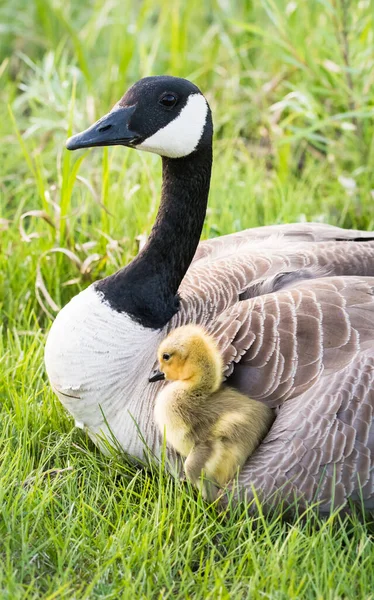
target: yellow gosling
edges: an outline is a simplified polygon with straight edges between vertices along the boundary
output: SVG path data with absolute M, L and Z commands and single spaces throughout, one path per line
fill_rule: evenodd
M 174 329 L 161 343 L 158 350 L 159 369 L 150 380 L 165 379 L 171 382 L 157 395 L 154 412 L 156 422 L 160 430 L 166 437 L 166 441 L 186 458 L 184 466 L 186 476 L 194 486 L 202 485 L 202 492 L 205 498 L 212 501 L 217 497 L 218 488 L 224 487 L 254 451 L 269 430 L 274 419 L 272 410 L 262 403 L 251 399 L 230 387 L 223 385 L 223 364 L 221 355 L 214 339 L 200 327 L 193 324 Z

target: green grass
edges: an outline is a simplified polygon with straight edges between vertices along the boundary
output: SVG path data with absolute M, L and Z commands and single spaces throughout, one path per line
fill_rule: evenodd
M 119 457 L 105 458 L 77 430 L 49 389 L 43 365 L 44 338 L 56 310 L 91 281 L 115 270 L 137 254 L 137 236 L 149 232 L 157 210 L 161 174 L 159 158 L 119 148 L 71 154 L 64 150 L 64 141 L 71 131 L 81 130 L 109 109 L 132 82 L 145 75 L 168 73 L 193 79 L 209 97 L 215 119 L 215 161 L 210 200 L 203 238 L 264 224 L 309 220 L 317 220 L 348 227 L 374 229 L 374 54 L 374 12 L 371 0 L 320 0 L 288 2 L 281 0 L 140 2 L 87 0 L 13 0 L 0 6 L 0 308 L 1 319 L 0 356 L 0 598 L 95 598 L 322 598 L 374 598 L 374 551 L 369 525 L 355 517 L 333 516 L 321 522 L 310 513 L 287 523 L 279 517 L 250 517 L 242 506 L 226 516 L 207 506 L 193 492 L 156 469 L 154 473 L 136 470 Z

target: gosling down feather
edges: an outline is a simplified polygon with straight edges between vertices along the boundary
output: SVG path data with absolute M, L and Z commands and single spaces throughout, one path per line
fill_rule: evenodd
M 162 449 L 162 438 L 153 418 L 154 401 L 164 383 L 151 384 L 147 381 L 156 364 L 157 349 L 162 339 L 174 328 L 191 323 L 202 325 L 217 341 L 225 366 L 225 376 L 230 386 L 276 410 L 277 416 L 267 436 L 240 471 L 238 496 L 251 500 L 254 488 L 266 507 L 275 498 L 286 506 L 297 501 L 300 508 L 314 501 L 321 514 L 346 505 L 349 499 L 369 509 L 374 508 L 374 234 L 337 228 L 322 224 L 295 224 L 257 228 L 199 243 L 207 206 L 212 162 L 212 119 L 209 104 L 196 86 L 184 79 L 162 76 L 142 79 L 129 89 L 113 109 L 90 128 L 66 141 L 68 150 L 97 146 L 120 145 L 157 153 L 162 157 L 163 179 L 160 208 L 150 236 L 138 256 L 120 271 L 95 283 L 72 299 L 58 314 L 48 336 L 45 352 L 46 369 L 53 389 L 79 426 L 84 427 L 94 442 L 104 449 L 102 438 L 115 439 L 128 454 L 143 459 L 145 443 L 158 456 Z
M 158 350 L 159 369 L 152 374 L 149 381 L 165 380 L 172 382 L 159 392 L 156 398 L 154 413 L 156 422 L 166 441 L 186 459 L 184 465 L 185 476 L 197 487 L 201 487 L 203 496 L 211 502 L 217 498 L 219 488 L 224 488 L 234 477 L 265 436 L 274 420 L 273 411 L 263 403 L 251 399 L 232 388 L 222 384 L 224 367 L 221 355 L 213 337 L 208 335 L 203 328 L 195 325 L 187 325 L 172 330 L 161 344 Z

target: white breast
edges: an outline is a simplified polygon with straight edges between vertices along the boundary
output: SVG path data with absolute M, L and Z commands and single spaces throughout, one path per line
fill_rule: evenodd
M 103 299 L 103 295 L 91 286 L 74 298 L 61 310 L 51 328 L 45 348 L 45 365 L 52 387 L 62 403 L 74 418 L 77 424 L 85 427 L 94 441 L 102 447 L 97 437 L 104 435 L 110 439 L 114 436 L 123 449 L 133 455 L 142 457 L 144 449 L 137 430 L 144 434 L 144 427 L 148 431 L 152 426 L 149 417 L 152 407 L 144 406 L 152 396 L 152 388 L 147 379 L 156 360 L 157 347 L 164 336 L 163 332 L 145 328 L 133 321 L 127 314 L 114 311 Z M 152 435 L 144 435 L 148 440 Z

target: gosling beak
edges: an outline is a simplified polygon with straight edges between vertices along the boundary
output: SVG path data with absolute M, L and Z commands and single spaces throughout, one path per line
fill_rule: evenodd
M 164 373 L 157 369 L 155 369 L 152 373 L 148 380 L 149 382 L 153 382 L 160 381 L 165 379 L 165 377 Z
M 136 106 L 127 107 L 116 107 L 109 113 L 104 116 L 86 130 L 69 138 L 66 143 L 67 150 L 74 150 L 99 146 L 119 145 L 130 146 L 137 142 L 141 141 L 141 136 L 129 128 L 129 122 L 135 110 Z

